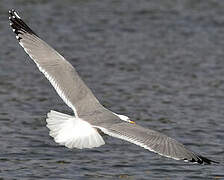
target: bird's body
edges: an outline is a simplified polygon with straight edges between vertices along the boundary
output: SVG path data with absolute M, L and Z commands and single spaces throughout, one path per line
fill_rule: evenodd
M 47 126 L 50 130 L 50 136 L 52 136 L 56 142 L 69 148 L 91 148 L 100 146 L 106 144 L 98 131 L 99 130 L 108 135 L 131 142 L 144 148 L 164 156 L 179 160 L 184 160 L 192 162 L 196 162 L 202 164 L 210 164 L 211 162 L 215 162 L 190 151 L 177 141 L 158 132 L 137 125 L 126 116 L 117 114 L 107 109 L 101 105 L 92 92 L 85 84 L 80 77 L 73 66 L 51 47 L 37 36 L 22 20 L 14 10 L 10 10 L 9 15 L 10 25 L 15 33 L 20 44 L 42 72 L 53 86 L 59 95 L 64 101 L 74 112 L 74 116 L 67 115 L 56 111 L 50 111 L 47 116 Z

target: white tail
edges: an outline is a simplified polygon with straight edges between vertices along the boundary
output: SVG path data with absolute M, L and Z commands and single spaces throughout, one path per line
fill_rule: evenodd
M 51 110 L 47 115 L 48 118 L 46 119 L 47 123 L 47 126 L 50 130 L 49 135 L 53 137 L 55 141 L 61 145 L 64 145 L 69 148 L 80 148 L 78 149 L 89 148 L 98 147 L 106 143 L 104 141 L 103 139 L 96 129 L 92 127 L 89 123 L 79 118 L 75 118 L 75 117 Z

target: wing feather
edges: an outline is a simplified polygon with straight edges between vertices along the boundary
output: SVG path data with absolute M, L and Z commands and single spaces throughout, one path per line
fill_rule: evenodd
M 38 37 L 23 21 L 13 9 L 9 13 L 9 18 L 11 22 L 10 24 L 13 30 L 16 34 L 20 44 L 24 49 L 27 54 L 31 57 L 38 67 L 41 72 L 45 75 L 55 89 L 58 94 L 69 107 L 72 108 L 76 116 L 80 116 L 90 110 L 93 111 L 98 109 L 102 107 L 99 102 L 92 93 L 91 91 L 85 84 L 79 76 L 75 69 L 69 62 L 56 51 L 45 42 Z
M 111 136 L 114 137 L 128 141 L 144 148 L 148 150 L 159 154 L 163 156 L 177 160 L 183 160 L 191 162 L 196 162 L 202 164 L 209 164 L 212 162 L 216 162 L 203 157 L 203 156 L 198 155 L 191 151 L 185 148 L 184 145 L 173 139 L 161 133 L 139 126 L 139 125 L 122 122 L 123 123 L 118 123 L 108 127 L 99 126 L 98 128 L 106 134 Z

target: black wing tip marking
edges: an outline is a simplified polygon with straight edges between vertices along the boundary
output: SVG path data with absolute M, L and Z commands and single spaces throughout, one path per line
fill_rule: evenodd
M 26 24 L 20 17 L 14 9 L 10 9 L 12 10 L 9 10 L 9 15 L 10 25 L 14 33 L 18 36 L 15 37 L 20 41 L 22 38 L 23 37 L 17 35 L 21 34 L 28 33 L 30 34 L 33 34 L 37 36 L 36 33 L 32 32 L 34 31 L 30 29 Z
M 192 158 L 191 160 L 187 159 L 183 159 L 186 161 L 194 163 L 202 164 L 209 165 L 213 163 L 218 164 L 219 164 L 219 162 L 211 160 L 205 157 L 198 155 L 197 154 L 197 159 Z

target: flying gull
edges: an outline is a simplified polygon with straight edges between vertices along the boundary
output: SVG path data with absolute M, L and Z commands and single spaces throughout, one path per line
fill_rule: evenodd
M 40 70 L 50 82 L 58 94 L 63 100 L 74 112 L 73 116 L 51 110 L 47 115 L 47 126 L 50 130 L 49 135 L 53 137 L 56 143 L 63 145 L 69 148 L 78 148 L 78 149 L 98 147 L 105 144 L 104 140 L 99 132 L 103 132 L 104 134 L 130 142 L 142 147 L 148 150 L 169 158 L 202 164 L 206 164 L 217 163 L 217 162 L 204 157 L 187 149 L 182 144 L 171 138 L 163 134 L 150 129 L 145 128 L 138 125 L 126 116 L 117 114 L 109 110 L 102 106 L 80 77 L 73 66 L 62 56 L 44 41 L 31 29 L 26 25 L 13 8 L 9 13 L 10 25 L 20 44 L 35 63 Z

